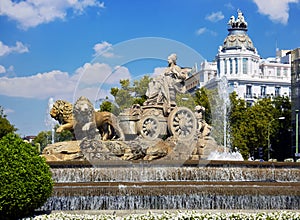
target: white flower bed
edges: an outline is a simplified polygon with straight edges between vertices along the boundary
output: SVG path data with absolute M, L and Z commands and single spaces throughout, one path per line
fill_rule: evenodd
M 114 215 L 107 215 L 103 214 L 99 215 L 77 214 L 59 213 L 55 213 L 47 215 L 40 215 L 33 218 L 28 218 L 26 219 L 39 220 L 83 220 L 81 219 L 88 220 L 177 220 L 181 219 L 196 220 L 240 220 L 244 219 L 251 220 L 293 220 L 300 219 L 300 211 L 285 211 L 263 212 L 254 213 L 240 212 L 235 212 L 231 213 L 228 209 L 228 213 L 224 212 L 210 212 L 212 213 L 197 211 L 185 211 L 169 212 L 165 212 L 161 214 L 157 214 L 149 212 L 145 214 L 133 214 L 121 217 Z

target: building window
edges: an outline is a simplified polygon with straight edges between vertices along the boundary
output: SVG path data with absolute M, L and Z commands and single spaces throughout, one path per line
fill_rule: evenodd
M 229 59 L 230 65 L 230 74 L 234 73 L 233 72 L 233 60 L 231 59 Z
M 261 86 L 261 96 L 264 97 L 266 96 L 266 86 Z
M 246 98 L 251 98 L 252 96 L 252 86 L 250 85 L 246 85 Z
M 287 68 L 284 68 L 284 75 L 286 78 L 287 74 Z
M 281 70 L 278 66 L 277 68 L 277 75 L 279 78 L 281 74 Z
M 280 87 L 275 87 L 275 96 L 280 96 Z
M 235 73 L 238 73 L 239 72 L 238 65 L 238 60 L 239 59 L 235 58 Z
M 248 68 L 248 59 L 247 58 L 243 58 L 243 73 L 246 74 L 247 74 Z

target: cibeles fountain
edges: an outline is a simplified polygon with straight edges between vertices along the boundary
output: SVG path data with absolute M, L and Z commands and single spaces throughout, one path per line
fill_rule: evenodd
M 109 112 L 99 112 L 95 111 L 92 103 L 86 97 L 80 97 L 74 104 L 61 100 L 54 102 L 50 115 L 61 123 L 56 132 L 60 132 L 66 129 L 74 132 L 75 141 L 55 143 L 46 147 L 42 153 L 50 165 L 55 183 L 53 194 L 40 210 L 114 210 L 185 209 L 300 209 L 300 177 L 299 166 L 295 163 L 281 163 L 225 160 L 219 161 L 207 160 L 209 154 L 215 151 L 220 152 L 224 151 L 224 146 L 218 146 L 210 135 L 212 127 L 206 123 L 203 117 L 205 109 L 201 106 L 197 106 L 193 109 L 177 106 L 175 100 L 176 94 L 185 92 L 184 82 L 190 68 L 180 68 L 176 63 L 176 54 L 168 56 L 168 66 L 162 74 L 151 81 L 146 94 L 148 98 L 143 105 L 133 105 L 116 116 Z

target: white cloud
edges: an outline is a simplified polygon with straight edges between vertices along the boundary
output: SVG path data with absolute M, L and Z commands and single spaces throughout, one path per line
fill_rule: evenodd
M 113 45 L 105 41 L 101 43 L 95 44 L 93 48 L 95 52 L 94 55 L 95 56 L 102 56 L 108 58 L 114 57 L 114 55 L 112 51 L 113 50 L 112 46 Z
M 112 84 L 119 83 L 120 78 L 121 79 L 126 79 L 130 78 L 130 74 L 127 68 L 125 67 L 118 67 L 120 66 L 113 68 L 108 65 L 109 64 L 97 63 L 92 64 L 90 63 L 86 63 L 81 67 L 77 69 L 75 73 L 76 73 L 74 77 L 78 78 L 78 82 L 81 84 L 87 84 L 89 85 L 106 83 L 104 84 Z
M 206 28 L 207 27 L 201 27 L 203 28 L 199 28 L 196 32 L 196 35 L 201 35 L 205 33 L 209 33 L 213 36 L 216 36 L 217 34 L 217 33 L 213 31 Z
M 0 81 L 0 94 L 3 95 L 15 97 L 34 98 L 42 99 L 51 96 L 55 96 L 60 94 L 69 93 L 74 90 L 74 84 L 71 80 L 70 82 L 68 73 L 59 71 L 60 70 L 55 70 L 50 72 L 44 73 L 39 73 L 35 75 L 27 77 L 13 77 L 15 78 L 2 77 Z
M 79 14 L 83 13 L 85 9 L 89 7 L 93 7 L 104 8 L 104 3 L 98 2 L 98 0 L 42 0 L 26 0 L 22 1 L 4 0 L 0 0 L 0 15 L 9 17 L 8 18 L 16 21 L 22 29 L 27 29 L 44 23 L 48 23 L 53 21 L 57 19 L 63 20 L 66 16 L 69 9 L 73 10 L 73 12 Z
M 166 67 L 157 67 L 155 68 L 153 73 L 150 77 L 154 78 L 160 75 L 165 71 Z
M 230 3 L 226 3 L 225 6 L 227 9 L 233 10 L 235 7 L 229 2 Z
M 130 73 L 126 67 L 115 67 L 113 68 L 106 64 L 96 63 L 93 64 L 87 63 L 77 69 L 73 76 L 59 70 L 55 70 L 26 77 L 14 77 L 9 78 L 5 76 L 0 79 L 0 95 L 15 97 L 31 98 L 40 99 L 45 99 L 50 97 L 66 99 L 71 101 L 73 97 L 78 97 L 85 94 L 88 98 L 92 98 L 96 96 L 99 89 L 104 84 L 110 85 L 119 83 L 120 79 L 126 79 L 130 78 Z
M 207 28 L 203 27 L 201 28 L 199 28 L 196 32 L 197 35 L 201 35 L 205 33 L 206 31 L 207 33 Z
M 6 73 L 6 70 L 4 66 L 0 65 L 0 74 Z
M 287 24 L 289 16 L 289 4 L 292 3 L 297 3 L 300 1 L 298 0 L 272 0 L 268 1 L 264 0 L 253 0 L 256 4 L 258 7 L 259 14 L 260 13 L 266 15 L 274 22 L 278 22 L 283 24 Z
M 15 46 L 9 46 L 5 45 L 1 40 L 0 43 L 0 56 L 4 56 L 9 54 L 12 53 L 24 53 L 29 52 L 28 46 L 27 48 L 23 43 L 22 43 L 18 41 L 17 41 Z
M 205 19 L 210 21 L 212 22 L 216 22 L 221 20 L 224 19 L 224 16 L 222 12 L 220 11 L 216 12 L 214 12 L 209 15 L 206 16 Z

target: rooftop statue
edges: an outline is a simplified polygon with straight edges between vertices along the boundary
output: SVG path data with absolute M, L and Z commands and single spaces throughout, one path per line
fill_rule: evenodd
M 244 18 L 243 14 L 240 9 L 239 11 L 238 9 L 238 16 L 236 20 L 234 16 L 231 16 L 229 21 L 228 22 L 228 26 L 231 28 L 242 29 L 246 29 L 248 25 Z

